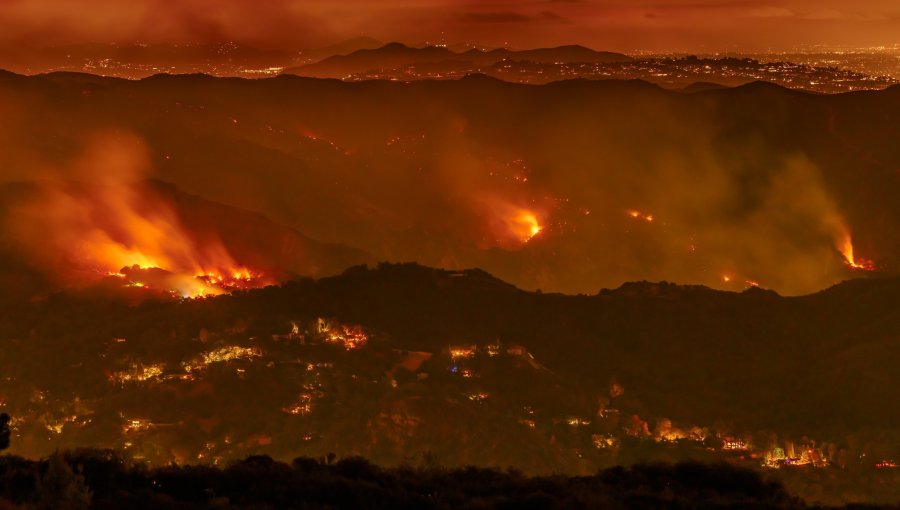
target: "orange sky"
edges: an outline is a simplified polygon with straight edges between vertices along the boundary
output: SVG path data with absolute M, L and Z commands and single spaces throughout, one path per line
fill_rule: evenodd
M 495 46 L 507 43 L 518 48 L 578 43 L 601 49 L 624 51 L 641 50 L 697 51 L 783 49 L 802 44 L 869 46 L 900 44 L 900 0 L 485 0 L 21 0 L 1 0 L 0 5 L 0 39 L 39 46 L 85 42 L 216 42 L 232 40 L 260 47 L 306 48 L 330 44 L 363 34 L 385 41 L 397 40 L 412 43 L 443 40 L 450 42 L 472 42 Z

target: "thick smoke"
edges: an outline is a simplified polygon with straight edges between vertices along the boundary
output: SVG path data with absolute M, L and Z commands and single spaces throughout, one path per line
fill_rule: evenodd
M 737 290 L 758 285 L 789 294 L 815 292 L 849 275 L 839 252 L 850 233 L 818 166 L 800 150 L 784 150 L 757 136 L 723 140 L 718 126 L 710 125 L 706 113 L 677 110 L 654 94 L 639 102 L 611 106 L 601 118 L 593 117 L 560 100 L 565 107 L 541 111 L 542 107 L 502 117 L 503 105 L 476 120 L 461 121 L 451 111 L 443 115 L 437 148 L 423 149 L 426 168 L 432 168 L 434 185 L 416 192 L 431 195 L 448 206 L 437 210 L 408 203 L 397 205 L 406 217 L 418 219 L 430 228 L 450 231 L 452 237 L 492 251 L 466 254 L 459 244 L 444 249 L 455 254 L 451 259 L 429 259 L 425 262 L 465 266 L 478 265 L 527 288 L 586 293 L 632 280 L 671 280 Z M 532 238 L 521 219 L 527 216 L 536 220 L 541 232 Z

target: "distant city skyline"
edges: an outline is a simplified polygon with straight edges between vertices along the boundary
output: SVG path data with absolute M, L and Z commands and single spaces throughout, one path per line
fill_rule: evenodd
M 738 52 L 785 51 L 801 46 L 868 47 L 900 44 L 900 4 L 893 0 L 690 0 L 486 0 L 480 1 L 422 0 L 344 0 L 338 3 L 324 0 L 271 0 L 261 3 L 238 0 L 135 0 L 127 2 L 112 0 L 79 1 L 73 0 L 8 0 L 0 4 L 0 42 L 36 46 L 113 42 L 180 43 L 210 43 L 230 41 L 266 49 L 300 49 L 324 46 L 362 35 L 385 41 L 448 43 L 470 42 L 487 46 L 535 47 L 580 44 L 597 49 L 617 51 L 698 52 Z

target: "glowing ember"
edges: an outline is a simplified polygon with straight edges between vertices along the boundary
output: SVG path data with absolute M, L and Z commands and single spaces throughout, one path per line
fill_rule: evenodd
M 340 344 L 347 350 L 353 350 L 365 346 L 368 341 L 368 336 L 359 325 L 350 326 L 319 318 L 317 321 L 317 332 L 322 335 L 325 341 L 331 343 Z
M 244 268 L 240 268 L 232 271 L 224 276 L 220 273 L 210 272 L 198 275 L 195 278 L 207 286 L 215 292 L 215 290 L 224 291 L 243 290 L 261 287 L 270 283 L 261 272 L 256 271 Z
M 129 369 L 112 373 L 107 377 L 112 381 L 124 384 L 130 382 L 142 382 L 153 379 L 157 379 L 162 376 L 164 369 L 164 365 L 160 364 L 145 365 L 132 364 Z
M 640 211 L 634 210 L 627 211 L 627 215 L 635 219 L 640 219 L 649 223 L 652 223 L 654 220 L 654 216 L 651 214 L 644 213 Z
M 875 264 L 870 260 L 855 257 L 854 250 L 850 234 L 846 234 L 838 247 L 845 260 L 845 264 L 854 269 L 867 271 L 871 271 L 875 270 Z
M 248 270 L 236 275 L 223 276 L 216 273 L 207 273 L 195 276 L 184 274 L 176 273 L 160 268 L 143 268 L 135 266 L 122 268 L 118 273 L 110 274 L 111 277 L 124 279 L 127 286 L 136 288 L 153 289 L 185 298 L 200 298 L 224 294 L 236 290 L 255 288 L 263 286 L 269 283 L 261 273 L 253 272 Z
M 454 360 L 465 359 L 474 357 L 476 349 L 475 345 L 470 346 L 460 347 L 450 347 L 449 350 L 452 359 Z

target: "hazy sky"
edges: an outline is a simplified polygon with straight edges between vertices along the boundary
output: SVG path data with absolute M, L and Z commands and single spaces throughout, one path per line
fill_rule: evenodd
M 801 44 L 851 45 L 856 46 L 900 44 L 900 0 L 883 0 L 455 0 L 0 0 L 0 38 L 39 46 L 83 42 L 214 42 L 232 40 L 258 46 L 299 48 L 319 46 L 362 35 L 411 43 L 430 41 L 466 42 L 524 47 L 579 43 L 601 49 L 628 51 L 639 49 L 689 51 L 782 49 Z

